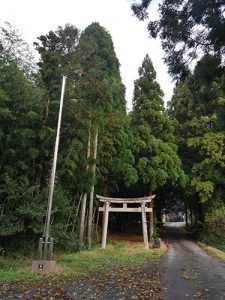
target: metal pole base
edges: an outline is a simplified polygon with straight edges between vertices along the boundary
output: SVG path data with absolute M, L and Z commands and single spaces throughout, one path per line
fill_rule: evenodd
M 32 264 L 32 272 L 45 274 L 49 274 L 56 271 L 56 261 L 52 260 L 53 254 L 53 238 L 47 238 L 43 237 L 39 239 L 38 256 L 38 260 L 33 261 Z
M 38 256 L 39 260 L 46 260 L 51 261 L 53 256 L 53 238 L 47 238 L 43 237 L 39 239 Z
M 39 260 L 32 262 L 32 272 L 35 273 L 48 274 L 52 273 L 56 271 L 56 261 Z

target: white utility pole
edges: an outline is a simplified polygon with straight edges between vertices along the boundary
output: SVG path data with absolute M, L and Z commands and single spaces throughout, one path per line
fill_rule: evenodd
M 33 272 L 40 272 L 48 274 L 55 271 L 55 266 L 56 262 L 52 261 L 53 245 L 53 238 L 49 238 L 49 233 L 51 220 L 51 216 L 53 200 L 54 187 L 56 170 L 58 151 L 60 131 L 61 125 L 62 113 L 63 103 L 65 88 L 66 80 L 67 76 L 63 76 L 62 80 L 62 84 L 60 104 L 58 120 L 57 132 L 56 136 L 53 162 L 51 174 L 47 209 L 45 225 L 44 230 L 43 237 L 39 239 L 39 247 L 38 251 L 39 255 L 39 260 L 32 262 L 32 268 Z
M 54 155 L 53 163 L 52 168 L 50 183 L 49 195 L 48 199 L 48 203 L 46 219 L 46 224 L 44 234 L 46 240 L 50 239 L 49 238 L 49 234 L 51 215 L 53 199 L 54 186 L 56 169 L 57 159 L 58 153 L 59 139 L 61 123 L 62 114 L 63 100 L 64 96 L 66 79 L 68 77 L 64 76 L 63 77 L 62 82 L 62 86 L 61 95 L 59 112 L 58 121 L 57 132 L 55 144 Z
M 66 80 L 67 76 L 63 76 L 62 80 L 62 84 L 61 95 L 59 112 L 58 121 L 57 131 L 55 143 L 54 154 L 53 162 L 50 181 L 50 186 L 49 190 L 48 203 L 46 217 L 45 226 L 43 236 L 44 237 L 40 239 L 39 244 L 39 259 L 42 259 L 43 249 L 43 243 L 44 245 L 44 259 L 45 261 L 48 257 L 51 261 L 52 256 L 53 246 L 53 238 L 49 239 L 49 233 L 50 227 L 51 217 L 53 198 L 54 188 L 56 169 L 58 152 L 59 140 L 61 124 L 62 114 L 63 103 L 65 88 Z

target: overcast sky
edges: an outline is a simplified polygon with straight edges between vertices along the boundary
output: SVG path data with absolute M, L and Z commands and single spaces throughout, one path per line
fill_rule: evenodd
M 163 53 L 159 41 L 151 39 L 149 39 L 145 23 L 141 22 L 134 17 L 130 8 L 131 0 L 66 0 L 62 1 L 58 0 L 40 0 L 36 1 L 26 0 L 9 0 L 1 2 L 0 19 L 0 26 L 5 21 L 9 22 L 20 31 L 25 41 L 32 44 L 40 34 L 45 34 L 52 30 L 56 30 L 58 26 L 70 23 L 82 30 L 93 22 L 98 22 L 109 31 L 112 37 L 116 53 L 121 65 L 120 69 L 123 82 L 126 87 L 126 96 L 128 109 L 132 107 L 133 84 L 134 80 L 138 78 L 138 69 L 142 63 L 144 56 L 148 53 L 152 60 L 155 69 L 157 73 L 157 79 L 161 87 L 165 94 L 164 100 L 169 101 L 172 94 L 173 85 L 167 72 L 167 68 L 162 61 Z M 151 9 L 151 19 L 157 18 L 157 2 L 161 0 L 154 0 Z

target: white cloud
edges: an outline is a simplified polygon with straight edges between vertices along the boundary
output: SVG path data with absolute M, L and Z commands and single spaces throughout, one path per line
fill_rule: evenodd
M 129 0 L 88 0 L 84 1 L 80 0 L 67 0 L 63 1 L 55 0 L 41 0 L 37 1 L 23 0 L 8 0 L 1 3 L 1 10 L 0 15 L 2 21 L 8 21 L 20 31 L 27 42 L 32 44 L 39 35 L 48 33 L 49 30 L 54 30 L 60 25 L 65 25 L 67 22 L 73 24 L 82 30 L 93 22 L 98 22 L 109 31 L 113 40 L 116 53 L 121 65 L 121 75 L 127 90 L 126 96 L 128 104 L 128 108 L 131 108 L 131 104 L 133 91 L 133 82 L 138 76 L 138 70 L 143 60 L 144 56 L 148 53 L 152 60 L 157 73 L 157 79 L 161 87 L 165 94 L 165 100 L 168 101 L 171 97 L 173 86 L 166 67 L 162 61 L 163 53 L 158 40 L 149 39 L 145 23 L 141 22 L 132 16 Z M 151 6 L 151 19 L 157 18 L 157 2 Z

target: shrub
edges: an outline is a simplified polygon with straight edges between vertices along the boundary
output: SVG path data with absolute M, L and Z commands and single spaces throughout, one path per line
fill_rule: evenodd
M 206 239 L 214 241 L 223 240 L 225 241 L 225 205 L 222 206 L 222 207 L 215 209 L 206 215 L 205 222 L 205 235 Z

